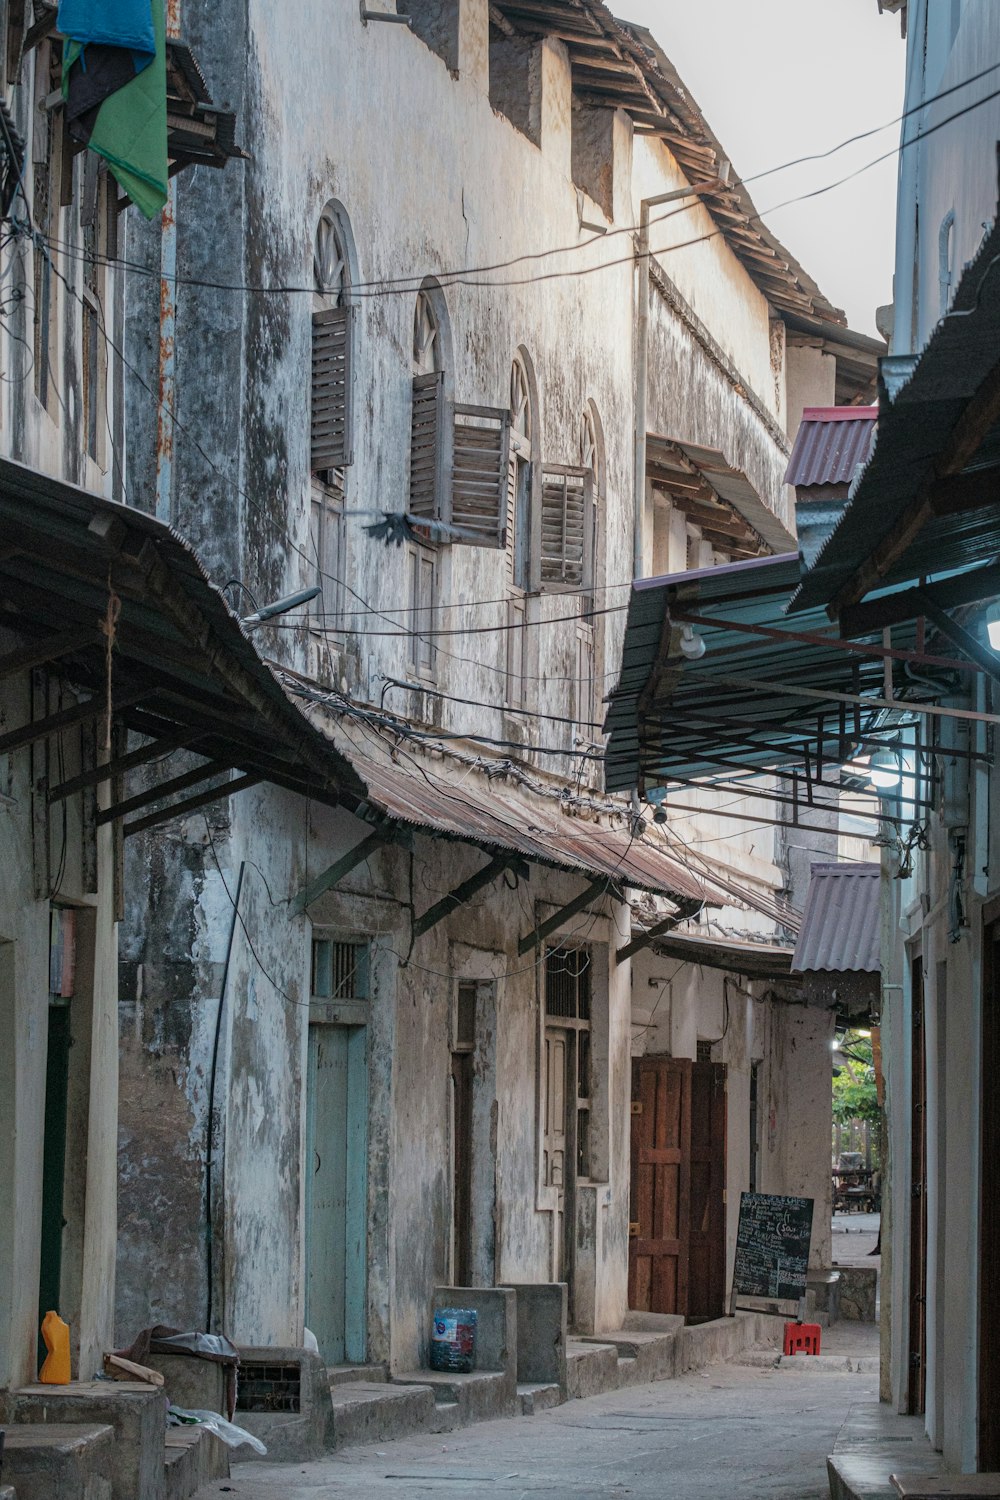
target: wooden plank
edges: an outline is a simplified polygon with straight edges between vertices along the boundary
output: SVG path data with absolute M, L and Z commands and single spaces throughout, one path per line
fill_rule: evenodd
M 0 658 L 0 680 L 30 669 L 56 660 L 73 652 L 85 649 L 103 639 L 96 629 L 90 632 L 72 631 L 46 637 L 19 648 Z
M 196 796 L 171 805 L 137 820 L 119 825 L 123 827 L 123 835 L 127 837 L 175 817 L 180 817 L 222 798 L 231 796 L 264 780 L 261 776 L 248 774 L 201 793 Z
M 654 942 L 656 938 L 671 930 L 683 921 L 687 920 L 702 908 L 703 902 L 682 902 L 677 911 L 639 935 L 626 944 L 616 950 L 616 964 L 621 963 Z
M 413 922 L 412 932 L 414 938 L 420 937 L 480 891 L 493 883 L 507 868 L 516 867 L 520 878 L 527 878 L 529 872 L 527 863 L 516 856 L 505 854 L 494 858 L 427 910 Z
M 203 732 L 194 730 L 161 737 L 121 758 L 92 767 L 50 789 L 48 796 L 50 804 L 60 800 L 84 788 L 96 786 L 106 779 L 122 774 L 172 751 L 189 745 L 203 737 Z
M 219 775 L 232 769 L 231 764 L 217 761 L 210 761 L 181 775 L 147 789 L 131 797 L 113 804 L 107 808 L 98 810 L 96 821 L 100 827 L 154 802 L 162 800 L 212 777 Z
M 585 908 L 593 900 L 606 895 L 621 899 L 621 893 L 615 888 L 612 878 L 608 876 L 592 880 L 580 894 L 551 916 L 539 924 L 530 932 L 520 938 L 517 952 L 522 956 L 541 944 L 547 936 L 564 922 Z
M 71 708 L 54 713 L 0 736 L 0 753 L 10 753 L 19 748 L 30 745 L 72 726 L 85 723 L 99 718 L 105 713 L 106 701 L 101 694 Z M 153 696 L 152 688 L 115 695 L 113 709 L 115 713 Z
M 306 886 L 302 888 L 291 903 L 291 913 L 298 916 L 321 895 L 335 886 L 352 870 L 383 846 L 400 839 L 400 834 L 387 826 L 379 826 Z

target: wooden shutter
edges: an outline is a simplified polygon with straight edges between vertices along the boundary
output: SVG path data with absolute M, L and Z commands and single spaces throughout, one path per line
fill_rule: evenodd
M 413 382 L 411 422 L 410 473 L 408 511 L 413 516 L 428 520 L 440 518 L 440 508 L 444 403 L 444 373 L 439 371 L 414 377 Z
M 510 439 L 510 417 L 507 411 L 487 407 L 456 405 L 453 448 L 451 524 L 455 529 L 454 543 L 502 549 L 506 545 L 509 503 L 508 494 Z
M 312 322 L 311 451 L 311 471 L 316 473 L 347 466 L 353 462 L 351 434 L 352 420 L 352 375 L 351 362 L 353 307 L 337 307 L 314 312 Z
M 545 465 L 542 472 L 539 579 L 542 589 L 573 590 L 585 587 L 589 582 L 591 567 L 591 516 L 593 481 L 592 471 L 581 467 Z

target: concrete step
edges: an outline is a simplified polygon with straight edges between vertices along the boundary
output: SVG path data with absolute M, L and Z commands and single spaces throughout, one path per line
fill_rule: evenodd
M 164 1439 L 165 1500 L 188 1500 L 204 1485 L 213 1481 L 229 1479 L 229 1448 L 213 1433 L 200 1426 L 169 1427 Z
M 466 1374 L 441 1371 L 421 1370 L 392 1376 L 392 1385 L 430 1385 L 436 1403 L 435 1424 L 431 1430 L 438 1432 L 454 1430 L 454 1426 L 516 1414 L 519 1409 L 515 1380 L 505 1373 L 497 1371 L 476 1371 Z
M 618 1388 L 618 1351 L 614 1344 L 569 1337 L 567 1341 L 567 1393 L 569 1399 L 582 1399 Z
M 558 1406 L 562 1401 L 562 1395 L 558 1384 L 518 1383 L 517 1390 L 523 1415 L 533 1415 L 543 1410 Z
M 38 1383 L 16 1389 L 8 1400 L 9 1413 L 16 1424 L 64 1423 L 112 1426 L 114 1434 L 114 1463 L 108 1470 L 113 1500 L 162 1500 L 164 1480 L 163 1460 L 166 1402 L 164 1391 L 140 1382 L 91 1381 L 76 1381 L 63 1387 Z
M 616 1331 L 586 1338 L 581 1341 L 615 1346 L 618 1357 L 620 1384 L 637 1384 L 672 1378 L 676 1375 L 680 1346 L 678 1330 L 663 1333 L 637 1329 Z
M 360 1382 L 368 1384 L 379 1383 L 386 1383 L 388 1379 L 387 1372 L 383 1365 L 350 1364 L 341 1364 L 327 1367 L 327 1374 L 331 1388 L 338 1385 Z
M 382 1382 L 353 1381 L 333 1386 L 331 1392 L 332 1414 L 332 1445 L 335 1449 L 367 1443 L 387 1442 L 414 1432 L 432 1430 L 436 1414 L 434 1394 L 426 1384 L 399 1385 Z
M 5 1427 L 4 1474 L 13 1486 L 19 1500 L 97 1500 L 112 1500 L 112 1485 L 109 1476 L 114 1470 L 114 1431 L 110 1425 L 78 1423 L 16 1423 Z
M 836 1353 L 815 1355 L 799 1354 L 787 1356 L 771 1349 L 765 1350 L 749 1350 L 738 1356 L 734 1362 L 746 1367 L 771 1368 L 785 1371 L 813 1373 L 845 1372 L 878 1375 L 880 1368 L 880 1358 L 868 1354 Z

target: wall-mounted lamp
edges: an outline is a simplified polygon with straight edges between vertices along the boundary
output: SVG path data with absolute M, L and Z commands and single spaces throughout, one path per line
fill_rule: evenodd
M 292 594 L 260 608 L 242 619 L 243 625 L 251 628 L 313 600 L 322 593 L 321 587 L 315 586 Z
M 994 651 L 1000 652 L 1000 603 L 993 603 L 986 612 L 986 625 L 989 644 Z
M 703 657 L 706 651 L 706 644 L 704 638 L 696 633 L 691 625 L 685 624 L 683 628 L 679 645 L 682 656 L 691 661 L 695 661 Z
M 875 751 L 870 758 L 868 770 L 871 782 L 879 790 L 889 790 L 897 787 L 901 780 L 901 771 L 898 756 L 892 749 L 884 748 Z

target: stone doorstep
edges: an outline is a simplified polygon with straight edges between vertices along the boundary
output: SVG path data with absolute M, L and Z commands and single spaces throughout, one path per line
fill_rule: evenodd
M 555 1383 L 519 1383 L 517 1387 L 518 1396 L 520 1400 L 522 1414 L 530 1416 L 562 1404 L 563 1398 L 559 1385 Z
M 111 1425 L 78 1423 L 5 1424 L 4 1470 L 13 1482 L 13 1494 L 25 1500 L 85 1500 L 85 1495 L 94 1493 L 94 1483 L 100 1485 L 99 1493 L 110 1496 L 110 1482 L 103 1479 L 113 1462 L 114 1434 Z
M 639 1330 L 624 1330 L 583 1338 L 581 1342 L 605 1346 L 610 1344 L 617 1350 L 618 1386 L 646 1383 L 672 1377 L 676 1374 L 679 1347 L 678 1332 L 661 1333 Z
M 421 1370 L 393 1375 L 390 1382 L 395 1385 L 429 1387 L 433 1394 L 436 1408 L 431 1431 L 449 1431 L 466 1424 L 515 1414 L 518 1407 L 515 1382 L 503 1371 L 476 1371 L 462 1374 L 446 1371 Z
M 1000 1473 L 982 1473 L 962 1475 L 943 1475 L 932 1478 L 892 1473 L 891 1480 L 894 1492 L 905 1500 L 948 1500 L 952 1497 L 978 1497 L 982 1500 L 1000 1500 Z
M 827 1461 L 831 1500 L 898 1500 L 898 1493 L 891 1484 L 890 1474 L 903 1466 L 913 1476 L 935 1477 L 940 1474 L 942 1463 L 941 1456 L 929 1448 L 923 1453 L 905 1452 L 905 1456 L 899 1452 L 903 1442 L 895 1446 L 895 1453 L 879 1451 L 874 1443 L 870 1452 L 859 1451 L 843 1452 L 829 1456 Z
M 582 1399 L 618 1388 L 618 1351 L 614 1344 L 568 1337 L 567 1342 L 567 1399 Z
M 427 1384 L 395 1385 L 384 1382 L 351 1381 L 331 1387 L 333 1449 L 337 1450 L 347 1446 L 388 1441 L 420 1431 L 432 1431 L 436 1413 L 434 1394 Z
M 362 1382 L 366 1384 L 387 1383 L 388 1379 L 386 1368 L 382 1365 L 348 1364 L 340 1364 L 327 1367 L 327 1375 L 331 1388 L 344 1384 Z
M 165 1492 L 167 1500 L 188 1500 L 204 1485 L 210 1482 L 229 1478 L 229 1451 L 227 1445 L 213 1433 L 200 1426 L 168 1427 L 164 1440 Z

